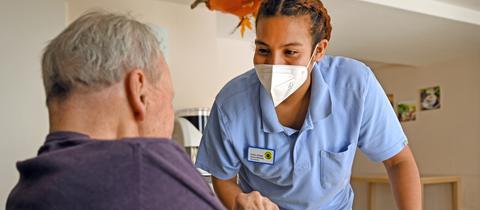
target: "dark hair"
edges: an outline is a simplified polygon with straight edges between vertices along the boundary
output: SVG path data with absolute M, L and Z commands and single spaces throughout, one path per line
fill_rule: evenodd
M 307 15 L 310 17 L 312 25 L 310 31 L 312 37 L 313 45 L 315 45 L 323 39 L 330 40 L 332 28 L 331 23 L 331 19 L 326 9 L 323 4 L 320 0 L 263 0 L 258 12 L 256 20 L 256 25 L 258 25 L 259 20 L 264 17 L 287 16 L 300 16 Z

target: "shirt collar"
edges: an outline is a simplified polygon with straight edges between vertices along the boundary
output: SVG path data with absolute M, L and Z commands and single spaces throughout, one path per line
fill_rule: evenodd
M 55 132 L 51 132 L 51 133 L 47 135 L 45 143 L 40 148 L 38 151 L 38 155 L 65 148 L 81 144 L 86 142 L 90 140 L 89 136 L 81 133 L 66 131 L 57 131 Z
M 52 141 L 71 140 L 83 140 L 90 139 L 90 137 L 88 135 L 76 132 L 70 131 L 54 131 L 56 132 L 52 132 L 47 135 L 46 140 L 47 143 Z
M 314 123 L 329 116 L 332 111 L 332 105 L 329 88 L 322 75 L 321 69 L 325 67 L 324 62 L 327 58 L 324 59 L 316 64 L 312 72 L 311 98 L 308 110 L 304 124 L 301 130 L 313 129 Z M 272 98 L 265 88 L 260 83 L 259 87 L 260 91 L 259 98 L 261 113 L 263 131 L 267 133 L 276 133 L 284 131 L 291 136 L 291 132 L 286 131 L 279 121 L 275 109 Z

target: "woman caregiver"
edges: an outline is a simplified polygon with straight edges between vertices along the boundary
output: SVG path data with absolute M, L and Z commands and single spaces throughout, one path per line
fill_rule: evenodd
M 362 63 L 352 59 L 325 55 L 332 29 L 328 13 L 320 0 L 266 0 L 261 4 L 256 21 L 256 50 L 253 60 L 255 68 L 233 79 L 217 94 L 200 146 L 196 166 L 211 173 L 213 186 L 219 198 L 228 209 L 238 209 L 351 210 L 354 196 L 350 183 L 351 168 L 357 147 L 372 160 L 376 162 L 382 161 L 388 173 L 398 208 L 404 210 L 421 210 L 421 191 L 418 170 L 405 135 L 383 90 L 370 69 Z

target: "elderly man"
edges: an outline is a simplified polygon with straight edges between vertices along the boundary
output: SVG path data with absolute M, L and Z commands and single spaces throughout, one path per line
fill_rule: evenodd
M 7 202 L 7 210 L 26 209 L 44 210 L 51 209 L 67 210 L 84 209 L 219 209 L 223 208 L 180 147 L 169 140 L 173 128 L 172 86 L 168 68 L 162 56 L 157 39 L 147 26 L 126 16 L 97 12 L 92 12 L 82 16 L 74 22 L 48 45 L 43 55 L 42 70 L 50 122 L 50 131 L 43 146 L 39 149 L 38 156 L 16 164 L 20 174 L 19 182 L 12 191 Z

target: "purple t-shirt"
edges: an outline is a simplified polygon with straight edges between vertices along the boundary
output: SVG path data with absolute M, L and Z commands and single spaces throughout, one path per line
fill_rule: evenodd
M 45 143 L 40 149 L 37 157 L 16 164 L 21 178 L 12 191 L 7 201 L 6 210 L 34 210 L 57 210 L 103 209 L 147 210 L 170 209 L 180 210 L 187 209 L 224 209 L 206 183 L 194 167 L 190 160 L 178 145 L 166 139 L 140 138 L 129 138 L 113 141 L 102 141 L 94 140 L 83 134 L 71 132 L 56 132 L 48 135 Z

